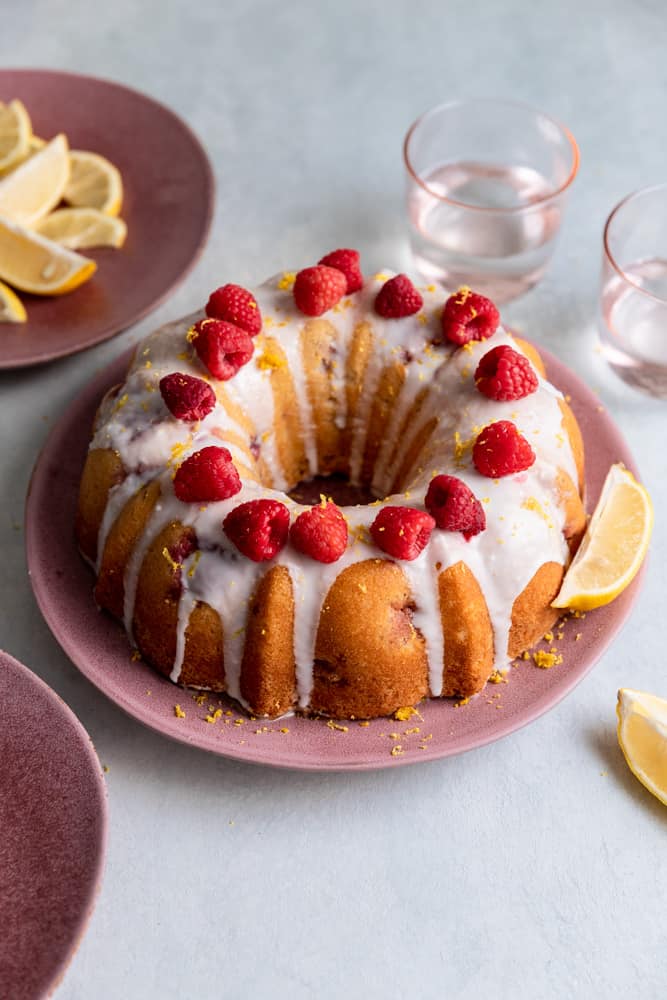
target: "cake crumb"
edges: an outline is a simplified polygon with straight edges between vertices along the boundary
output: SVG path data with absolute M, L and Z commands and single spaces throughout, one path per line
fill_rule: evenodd
M 359 726 L 365 728 L 370 726 L 370 722 L 367 720 L 363 720 L 359 722 Z
M 141 654 L 138 649 L 134 649 L 132 652 L 131 657 L 131 661 L 134 662 L 141 660 Z
M 419 716 L 419 712 L 413 707 L 408 706 L 397 709 L 394 713 L 394 719 L 405 722 L 410 720 L 415 715 Z
M 103 772 L 106 774 L 108 774 L 110 769 L 108 765 L 104 764 L 103 765 Z
M 454 703 L 454 707 L 457 708 L 462 707 L 466 705 L 470 702 L 470 697 L 466 697 Z
M 186 718 L 186 713 L 181 707 L 178 703 L 174 705 L 174 714 L 176 718 Z
M 575 641 L 580 641 L 582 637 L 582 633 L 577 633 L 575 636 Z
M 400 744 L 397 744 L 392 747 L 391 752 L 391 756 L 399 756 L 404 754 L 404 750 Z
M 420 733 L 420 727 L 412 727 L 414 728 L 406 729 L 403 735 L 407 736 Z
M 222 709 L 218 708 L 210 714 L 205 717 L 205 722 L 210 724 L 214 724 L 222 715 Z
M 494 670 L 488 679 L 488 682 L 492 684 L 508 684 L 508 679 L 499 670 Z
M 554 666 L 563 662 L 562 656 L 556 653 L 540 650 L 533 653 L 532 657 L 536 666 L 540 667 L 542 669 L 550 669 Z
M 343 732 L 348 732 L 348 727 L 339 724 L 335 722 L 331 719 L 329 719 L 326 724 L 328 728 L 338 731 Z
M 284 734 L 288 734 L 289 732 L 289 728 L 287 727 L 281 727 L 280 729 L 280 733 Z
M 543 638 L 545 642 L 553 642 L 554 636 L 553 631 L 549 631 L 544 634 Z

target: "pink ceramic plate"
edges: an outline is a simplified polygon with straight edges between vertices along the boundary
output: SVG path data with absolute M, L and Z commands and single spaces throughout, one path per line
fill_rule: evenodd
M 544 671 L 525 661 L 511 672 L 508 684 L 491 686 L 465 706 L 457 707 L 450 701 L 432 701 L 420 707 L 420 716 L 403 723 L 382 719 L 361 727 L 357 722 L 334 727 L 324 721 L 294 717 L 272 724 L 248 721 L 222 701 L 223 713 L 214 723 L 204 721 L 210 706 L 220 702 L 214 696 L 199 706 L 190 694 L 167 681 L 142 662 L 133 662 L 123 629 L 114 620 L 97 610 L 92 597 L 93 575 L 76 550 L 73 529 L 78 483 L 89 439 L 89 430 L 98 401 L 109 386 L 122 380 L 130 355 L 126 353 L 91 382 L 54 428 L 35 467 L 27 503 L 27 555 L 35 596 L 48 623 L 65 652 L 88 678 L 131 716 L 168 736 L 216 753 L 253 762 L 303 769 L 370 769 L 444 757 L 486 744 L 521 727 L 551 708 L 578 683 L 604 651 L 627 617 L 640 588 L 640 578 L 611 605 L 566 624 L 564 640 L 557 642 L 564 663 Z M 610 463 L 621 461 L 633 469 L 632 458 L 621 436 L 593 393 L 566 367 L 540 347 L 553 381 L 570 396 L 588 447 L 587 485 L 589 510 L 595 504 Z M 185 711 L 185 718 L 175 717 L 176 703 Z
M 92 279 L 73 293 L 55 299 L 21 295 L 29 315 L 27 324 L 3 324 L 0 340 L 0 370 L 44 362 L 92 346 L 124 330 L 155 308 L 190 270 L 204 246 L 210 226 L 214 193 L 213 175 L 204 149 L 185 123 L 169 109 L 141 93 L 109 81 L 60 71 L 0 69 L 0 100 L 6 102 L 16 97 L 23 101 L 31 117 L 35 133 L 47 139 L 62 131 L 67 134 L 71 148 L 93 151 L 106 156 L 120 168 L 124 185 L 124 199 L 121 214 L 129 226 L 124 248 L 82 251 L 97 261 L 98 270 Z
M 92 911 L 102 875 L 107 835 L 107 796 L 101 768 L 88 734 L 67 706 L 45 683 L 5 652 L 0 654 L 0 994 L 13 1000 L 30 1000 L 47 995 L 57 985 L 76 949 Z

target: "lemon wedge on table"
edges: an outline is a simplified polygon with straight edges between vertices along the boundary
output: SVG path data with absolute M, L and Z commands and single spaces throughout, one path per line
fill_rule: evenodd
M 64 200 L 72 206 L 94 208 L 108 215 L 118 216 L 122 204 L 123 192 L 121 175 L 117 168 L 107 159 L 97 154 L 73 149 L 70 153 L 70 178 L 64 192 Z
M 75 250 L 83 248 L 102 247 L 122 247 L 127 234 L 127 226 L 121 218 L 109 216 L 93 208 L 64 208 L 55 211 L 40 220 L 35 227 L 37 232 L 67 248 Z
M 30 119 L 24 106 L 19 100 L 14 100 L 6 105 L 0 102 L 0 173 L 4 173 L 23 160 L 28 153 L 32 130 Z
M 8 174 L 0 179 L 0 217 L 8 218 L 23 225 L 30 226 L 47 214 L 61 201 L 70 173 L 67 138 L 61 134 L 32 155 Z
M 6 219 L 0 218 L 0 279 L 13 287 L 22 291 L 38 295 L 59 295 L 72 291 L 91 277 L 97 268 L 95 262 L 61 246 L 28 229 Z
M 644 786 L 663 803 L 667 805 L 667 700 L 654 695 L 629 689 L 621 689 L 618 693 L 617 713 L 618 721 L 618 740 L 628 765 L 633 773 Z
M 564 578 L 561 589 L 551 606 L 585 611 L 607 604 L 625 589 L 637 573 L 647 551 L 653 524 L 653 510 L 648 492 L 621 463 L 611 466 L 604 483 L 600 497 L 581 544 Z
M 26 322 L 27 318 L 26 310 L 20 300 L 10 288 L 0 281 L 0 323 L 21 323 Z

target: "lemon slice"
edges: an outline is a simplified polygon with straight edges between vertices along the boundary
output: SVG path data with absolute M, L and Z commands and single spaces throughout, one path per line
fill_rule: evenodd
M 26 310 L 20 300 L 10 288 L 0 281 L 0 323 L 21 323 L 26 322 L 27 318 Z
M 64 208 L 55 211 L 40 220 L 35 227 L 37 232 L 65 247 L 72 249 L 99 247 L 122 247 L 127 234 L 127 226 L 122 219 L 109 216 L 95 209 L 87 208 Z
M 7 105 L 0 103 L 0 173 L 4 173 L 25 158 L 28 152 L 32 129 L 30 119 L 24 106 L 19 100 L 13 100 Z
M 618 740 L 628 765 L 640 782 L 663 803 L 667 805 L 667 700 L 654 695 L 629 689 L 621 689 L 618 693 L 617 713 L 618 721 Z
M 65 201 L 74 206 L 94 208 L 108 215 L 115 216 L 119 214 L 122 202 L 123 192 L 121 175 L 117 168 L 105 158 L 97 154 L 83 151 L 70 151 L 70 178 L 64 193 Z
M 36 233 L 0 217 L 0 278 L 19 290 L 39 295 L 59 295 L 72 291 L 92 276 L 96 269 L 95 262 L 64 248 Z
M 24 162 L 6 176 L 0 179 L 0 216 L 10 219 L 22 225 L 30 226 L 47 214 L 61 201 L 70 173 L 67 138 L 61 134 L 32 155 Z
M 611 466 L 605 481 L 600 498 L 578 551 L 564 578 L 560 592 L 552 603 L 553 607 L 587 610 L 607 604 L 627 587 L 639 569 L 648 548 L 653 522 L 653 510 L 648 492 L 621 463 Z

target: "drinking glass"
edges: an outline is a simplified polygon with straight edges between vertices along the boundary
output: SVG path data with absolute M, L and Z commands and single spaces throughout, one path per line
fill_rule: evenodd
M 492 100 L 467 100 L 442 104 L 425 113 L 410 127 L 403 146 L 407 180 L 407 207 L 415 266 L 426 280 L 438 282 L 451 290 L 464 283 L 502 304 L 526 292 L 542 277 L 552 253 L 562 218 L 566 194 L 578 170 L 579 154 L 575 140 L 567 129 L 538 110 L 515 103 Z
M 615 372 L 628 383 L 654 396 L 667 398 L 667 183 L 635 192 L 619 203 L 610 214 L 604 229 L 602 271 L 598 323 L 600 342 L 604 355 Z

